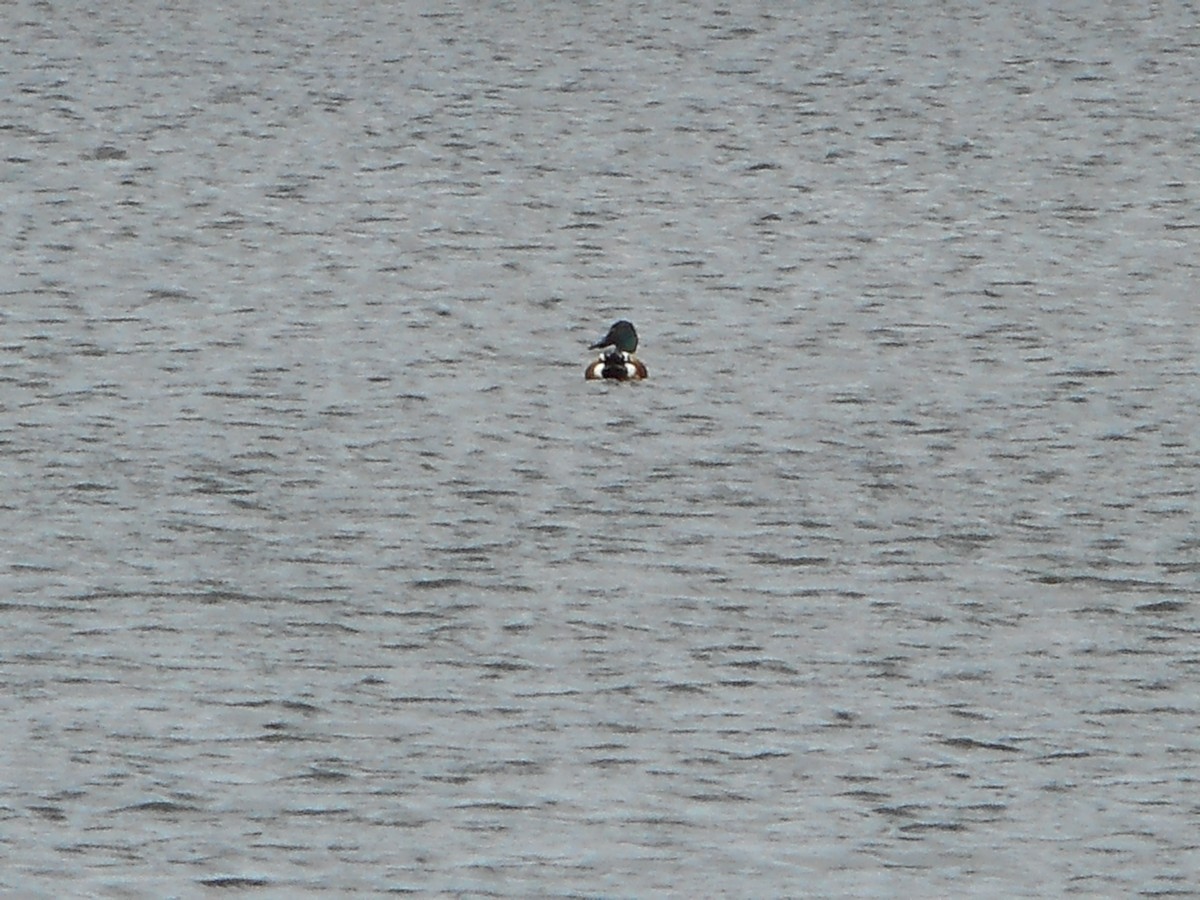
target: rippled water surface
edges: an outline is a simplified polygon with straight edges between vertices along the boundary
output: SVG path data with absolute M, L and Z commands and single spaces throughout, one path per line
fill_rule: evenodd
M 220 887 L 278 896 L 364 892 L 585 896 L 1195 895 L 1200 864 L 1197 441 L 1198 18 L 1193 4 L 1015 3 L 210 3 L 2 4 L 0 8 L 0 328 L 0 519 L 4 527 L 0 664 L 0 892 L 23 896 L 189 896 Z M 637 323 L 651 379 L 635 386 L 584 382 L 587 346 L 622 316 Z

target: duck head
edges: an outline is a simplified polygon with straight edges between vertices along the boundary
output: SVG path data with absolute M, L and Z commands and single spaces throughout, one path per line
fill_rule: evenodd
M 619 320 L 612 325 L 603 339 L 591 345 L 588 349 L 596 349 L 611 346 L 622 352 L 631 354 L 635 352 L 638 344 L 638 338 L 636 330 L 631 322 L 624 320 Z

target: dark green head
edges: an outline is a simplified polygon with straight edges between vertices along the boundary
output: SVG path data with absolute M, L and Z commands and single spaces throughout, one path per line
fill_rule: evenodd
M 612 325 L 603 339 L 592 345 L 588 349 L 595 349 L 609 346 L 613 346 L 619 351 L 631 354 L 635 352 L 638 345 L 638 338 L 636 330 L 631 322 L 621 319 Z

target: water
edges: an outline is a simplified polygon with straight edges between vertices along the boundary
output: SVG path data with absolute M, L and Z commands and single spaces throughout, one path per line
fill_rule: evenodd
M 271 895 L 407 892 L 469 895 L 1197 895 L 1197 479 L 1197 199 L 1196 11 L 1189 4 L 756 4 L 204 4 L 7 4 L 0 11 L 3 356 L 0 362 L 4 642 L 0 645 L 3 892 L 21 896 L 188 896 L 221 887 Z M 586 346 L 621 316 L 637 323 L 651 378 L 638 386 L 585 383 Z

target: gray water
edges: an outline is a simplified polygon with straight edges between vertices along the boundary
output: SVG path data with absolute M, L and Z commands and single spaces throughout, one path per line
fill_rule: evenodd
M 507 896 L 1200 896 L 1198 517 L 1196 232 L 1200 225 L 1200 22 L 1194 4 L 1027 3 L 277 3 L 7 3 L 0 7 L 0 328 L 0 517 L 4 529 L 0 668 L 0 891 L 13 896 L 402 893 Z M 622 316 L 637 323 L 651 379 L 638 385 L 585 383 L 586 346 Z

